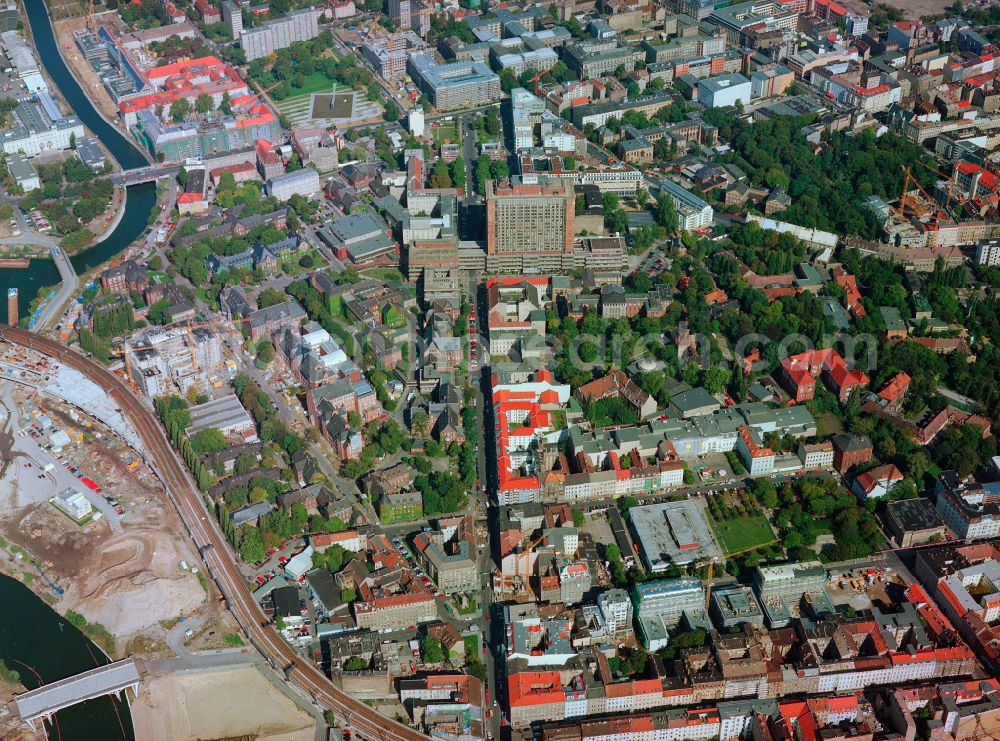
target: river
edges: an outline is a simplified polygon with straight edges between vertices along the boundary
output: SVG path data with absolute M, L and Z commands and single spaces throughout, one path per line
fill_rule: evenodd
M 25 6 L 37 55 L 58 89 L 58 94 L 91 132 L 95 134 L 125 170 L 150 164 L 143 153 L 114 126 L 108 123 L 92 105 L 65 64 L 59 51 L 43 0 L 26 0 Z M 125 210 L 117 228 L 103 240 L 72 256 L 71 260 L 78 275 L 101 264 L 120 252 L 142 234 L 147 225 L 147 220 L 156 202 L 155 183 L 128 187 Z M 58 284 L 61 278 L 52 260 L 34 260 L 28 269 L 0 269 L 0 297 L 6 296 L 6 290 L 11 287 L 18 288 L 21 317 L 26 317 L 29 305 L 41 288 Z M 6 322 L 6 302 L 0 299 L 0 314 Z
M 100 649 L 20 582 L 0 575 L 0 602 L 4 607 L 0 617 L 0 660 L 20 674 L 22 683 L 31 690 L 39 685 L 38 675 L 47 683 L 105 664 L 109 661 Z M 49 739 L 67 741 L 117 740 L 133 741 L 134 737 L 129 708 L 123 699 L 117 702 L 112 695 L 77 705 L 57 713 L 49 732 Z

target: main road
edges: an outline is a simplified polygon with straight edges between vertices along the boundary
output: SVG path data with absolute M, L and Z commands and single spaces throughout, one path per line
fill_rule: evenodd
M 171 447 L 158 420 L 121 379 L 96 362 L 52 340 L 22 329 L 1 326 L 0 338 L 51 357 L 79 371 L 106 390 L 129 418 L 146 449 L 140 452 L 161 478 L 188 531 L 202 555 L 205 564 L 227 602 L 228 607 L 258 652 L 289 681 L 320 705 L 333 711 L 342 724 L 364 737 L 383 740 L 415 741 L 427 738 L 416 730 L 383 716 L 332 685 L 320 670 L 297 654 L 269 622 L 248 590 L 226 541 L 214 518 L 208 516 L 201 495 Z

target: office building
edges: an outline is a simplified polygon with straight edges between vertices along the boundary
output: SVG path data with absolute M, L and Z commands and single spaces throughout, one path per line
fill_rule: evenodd
M 82 492 L 71 488 L 68 488 L 56 494 L 51 501 L 56 507 L 76 521 L 81 521 L 93 512 L 93 507 Z
M 407 61 L 412 51 L 426 48 L 426 44 L 411 31 L 391 33 L 386 36 L 369 38 L 362 46 L 362 54 L 372 65 L 381 77 L 388 81 L 397 81 L 406 77 Z
M 710 614 L 718 629 L 727 631 L 742 624 L 747 623 L 761 627 L 765 624 L 763 611 L 755 595 L 749 587 L 741 585 L 734 585 L 713 589 L 710 602 Z
M 803 602 L 809 605 L 813 618 L 836 613 L 835 609 L 826 591 L 828 576 L 826 570 L 818 560 L 809 562 L 791 563 L 757 568 L 754 577 L 754 587 L 770 627 L 775 628 L 789 625 L 793 618 L 799 616 Z
M 944 540 L 948 531 L 940 514 L 929 500 L 921 497 L 890 502 L 886 505 L 885 524 L 899 547 L 905 548 L 926 543 L 932 540 Z
M 703 609 L 705 602 L 705 593 L 701 580 L 693 578 L 679 578 L 637 583 L 632 587 L 632 600 L 637 617 L 659 616 L 674 624 L 680 621 L 683 612 L 692 610 Z
M 1000 533 L 1000 482 L 984 484 L 969 480 L 963 480 L 953 471 L 943 471 L 938 477 L 935 488 L 937 508 L 948 527 L 960 538 L 977 539 L 997 537 Z
M 43 92 L 37 102 L 33 100 L 19 103 L 12 112 L 15 126 L 0 132 L 0 142 L 6 154 L 21 154 L 28 157 L 36 156 L 44 152 L 70 149 L 70 138 L 79 139 L 85 135 L 83 124 L 74 116 L 63 116 L 54 105 L 44 105 L 42 100 L 52 101 Z
M 146 74 L 154 90 L 144 95 L 134 96 L 119 102 L 119 112 L 126 125 L 135 126 L 140 111 L 165 111 L 159 115 L 166 115 L 172 103 L 179 99 L 186 99 L 193 107 L 199 95 L 206 94 L 212 98 L 214 106 L 219 106 L 226 95 L 232 100 L 248 95 L 250 91 L 246 83 L 232 65 L 224 62 L 217 57 L 209 55 L 193 59 L 188 59 L 150 69 Z
M 571 179 L 543 176 L 523 180 L 513 179 L 508 183 L 490 181 L 487 185 L 486 203 L 487 255 L 514 253 L 573 253 L 575 195 Z
M 724 107 L 749 104 L 751 97 L 751 82 L 745 76 L 736 73 L 707 78 L 698 82 L 698 100 L 707 108 Z
M 476 60 L 438 64 L 431 55 L 424 53 L 411 55 L 408 64 L 408 70 L 415 83 L 437 109 L 444 110 L 493 103 L 499 101 L 501 93 L 500 80 L 484 61 Z

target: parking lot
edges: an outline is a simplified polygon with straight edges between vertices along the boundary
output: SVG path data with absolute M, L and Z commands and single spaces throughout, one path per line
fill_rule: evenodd
M 643 272 L 651 276 L 658 275 L 671 267 L 672 262 L 661 248 L 654 248 L 647 253 L 639 264 L 636 272 Z

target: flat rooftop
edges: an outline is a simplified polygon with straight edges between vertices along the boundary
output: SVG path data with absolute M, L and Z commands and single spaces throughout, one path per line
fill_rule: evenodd
M 210 428 L 224 430 L 229 427 L 247 424 L 253 425 L 253 421 L 236 396 L 231 394 L 190 408 L 191 424 L 188 429 L 188 433 L 192 435 L 202 430 Z
M 647 566 L 653 572 L 665 571 L 672 563 L 682 565 L 707 559 L 717 559 L 722 554 L 712 534 L 700 502 L 693 498 L 689 500 L 636 507 L 630 508 L 629 515 L 632 530 Z

